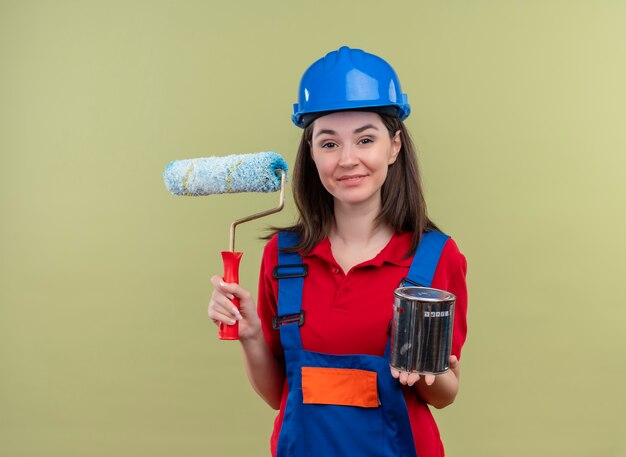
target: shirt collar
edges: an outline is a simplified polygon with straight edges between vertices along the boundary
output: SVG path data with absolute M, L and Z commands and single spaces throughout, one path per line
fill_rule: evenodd
M 399 234 L 393 234 L 390 240 L 387 244 L 375 257 L 358 265 L 361 266 L 374 266 L 378 267 L 383 265 L 384 263 L 388 263 L 399 266 L 411 266 L 412 256 L 405 258 L 405 255 L 410 248 L 413 238 L 413 234 L 409 232 L 404 232 Z M 333 265 L 337 264 L 333 256 L 329 239 L 326 237 L 321 241 L 307 254 L 302 257 L 317 257 Z

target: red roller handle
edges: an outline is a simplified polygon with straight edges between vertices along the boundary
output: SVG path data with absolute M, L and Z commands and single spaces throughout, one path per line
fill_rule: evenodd
M 239 283 L 239 266 L 241 258 L 243 254 L 242 252 L 223 251 L 221 252 L 224 270 L 223 279 L 225 283 Z M 219 339 L 224 340 L 238 340 L 238 322 L 232 325 L 227 325 L 223 323 L 219 323 Z M 239 300 L 235 297 L 232 301 L 239 310 Z

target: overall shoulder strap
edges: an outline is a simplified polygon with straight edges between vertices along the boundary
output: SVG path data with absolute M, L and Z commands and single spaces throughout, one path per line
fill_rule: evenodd
M 409 283 L 414 283 L 421 286 L 430 287 L 442 252 L 445 244 L 450 237 L 442 232 L 434 231 L 429 231 L 424 233 L 414 257 L 407 277 Z
M 287 252 L 283 249 L 293 247 L 299 240 L 299 234 L 292 232 L 278 232 L 278 265 L 274 268 L 273 275 L 278 281 L 278 312 L 273 321 L 273 328 L 280 330 L 281 341 L 285 349 L 297 349 L 301 347 L 299 328 L 304 322 L 304 313 L 302 309 L 302 295 L 304 279 L 307 273 L 307 265 L 302 263 L 302 257 L 296 252 Z

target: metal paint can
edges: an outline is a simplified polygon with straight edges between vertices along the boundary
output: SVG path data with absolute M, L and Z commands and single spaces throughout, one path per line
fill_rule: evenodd
M 454 318 L 454 308 L 456 297 L 447 291 L 423 287 L 400 287 L 394 291 L 394 305 L 391 332 L 390 365 L 398 370 L 423 374 L 439 374 L 448 371 Z

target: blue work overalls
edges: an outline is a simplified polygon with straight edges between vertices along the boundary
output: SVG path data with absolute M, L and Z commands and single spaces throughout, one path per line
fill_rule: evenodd
M 273 276 L 278 279 L 278 314 L 274 319 L 274 328 L 278 328 L 285 356 L 286 372 L 289 391 L 277 448 L 277 457 L 337 457 L 344 456 L 367 457 L 399 457 L 416 456 L 412 432 L 400 383 L 390 375 L 388 343 L 383 357 L 370 355 L 334 355 L 303 350 L 299 327 L 305 323 L 302 308 L 302 290 L 307 269 L 298 253 L 284 252 L 284 248 L 294 246 L 299 236 L 292 232 L 280 232 L 278 236 L 278 263 Z M 406 283 L 430 287 L 442 249 L 449 236 L 438 232 L 426 232 L 423 236 L 410 268 Z

